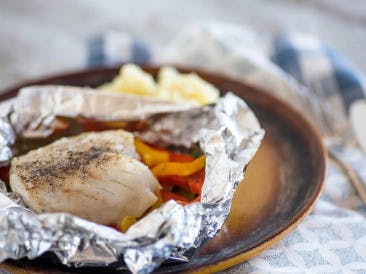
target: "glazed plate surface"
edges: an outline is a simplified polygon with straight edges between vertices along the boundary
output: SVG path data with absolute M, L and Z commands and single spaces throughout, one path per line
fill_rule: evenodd
M 219 233 L 200 248 L 189 251 L 190 262 L 178 264 L 166 264 L 157 269 L 156 273 L 168 273 L 189 272 L 210 273 L 224 269 L 244 261 L 256 255 L 280 240 L 296 227 L 305 216 L 309 214 L 322 189 L 326 169 L 325 152 L 319 136 L 304 118 L 287 105 L 264 92 L 237 81 L 219 75 L 191 69 L 182 69 L 182 71 L 195 71 L 202 77 L 219 88 L 222 92 L 231 91 L 245 100 L 254 111 L 266 133 L 263 143 L 252 161 L 248 166 L 245 179 L 240 185 L 235 194 L 229 218 Z M 100 68 L 55 76 L 26 83 L 7 90 L 0 95 L 0 101 L 15 96 L 17 91 L 20 87 L 34 84 L 62 84 L 94 87 L 111 80 L 118 72 L 118 68 Z M 79 272 L 89 273 L 101 270 L 70 269 L 54 263 L 48 257 L 30 261 L 26 260 L 5 262 L 0 268 L 19 273 L 72 273 Z M 144 67 L 146 71 L 156 75 L 158 68 L 154 67 Z

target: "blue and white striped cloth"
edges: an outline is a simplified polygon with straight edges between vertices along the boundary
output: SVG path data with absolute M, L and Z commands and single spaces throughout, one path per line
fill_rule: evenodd
M 287 101 L 301 111 L 305 111 L 295 98 L 300 95 L 312 96 L 310 90 L 321 91 L 323 96 L 332 100 L 340 108 L 333 111 L 351 114 L 353 105 L 361 103 L 366 108 L 364 100 L 366 87 L 365 81 L 359 73 L 338 54 L 315 38 L 304 34 L 284 34 L 273 37 L 260 35 L 250 29 L 235 25 L 220 23 L 199 23 L 183 29 L 168 45 L 151 45 L 124 33 L 111 32 L 90 42 L 88 66 L 113 65 L 125 62 L 158 64 L 165 63 L 194 66 L 220 72 L 241 79 L 276 95 Z M 343 173 L 334 163 L 330 161 L 325 190 L 310 216 L 293 232 L 279 243 L 249 261 L 225 271 L 223 273 L 366 273 L 366 209 Z M 338 124 L 349 122 L 344 118 L 345 121 L 334 121 Z M 345 117 L 344 114 L 335 117 Z

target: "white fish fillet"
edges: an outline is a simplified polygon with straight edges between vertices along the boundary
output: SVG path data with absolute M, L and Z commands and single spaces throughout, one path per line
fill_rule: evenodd
M 33 210 L 38 213 L 51 212 L 67 212 L 94 222 L 102 224 L 116 224 L 126 215 L 140 217 L 157 199 L 156 193 L 161 187 L 147 166 L 140 162 L 135 151 L 132 134 L 122 130 L 113 130 L 96 133 L 84 133 L 78 136 L 58 140 L 51 144 L 28 153 L 12 160 L 10 174 L 10 186 L 15 193 L 19 194 L 25 203 Z

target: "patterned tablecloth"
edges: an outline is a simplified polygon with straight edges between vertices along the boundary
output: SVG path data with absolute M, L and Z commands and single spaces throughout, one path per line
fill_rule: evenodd
M 170 43 L 163 47 L 156 47 L 132 38 L 129 34 L 112 32 L 97 38 L 90 42 L 89 66 L 122 62 L 151 63 L 171 63 L 201 67 L 226 73 L 273 93 L 286 100 L 296 108 L 302 110 L 295 98 L 302 92 L 311 92 L 309 88 L 320 87 L 332 100 L 338 100 L 339 109 L 333 111 L 349 111 L 354 103 L 363 99 L 365 95 L 365 83 L 360 74 L 335 52 L 315 38 L 302 34 L 286 34 L 273 37 L 259 35 L 252 30 L 236 25 L 211 23 L 207 25 L 203 23 L 186 28 Z M 366 273 L 366 210 L 347 178 L 335 163 L 329 161 L 325 189 L 311 214 L 291 233 L 285 239 L 249 261 L 225 271 L 223 273 Z M 334 96 L 335 92 L 342 96 Z

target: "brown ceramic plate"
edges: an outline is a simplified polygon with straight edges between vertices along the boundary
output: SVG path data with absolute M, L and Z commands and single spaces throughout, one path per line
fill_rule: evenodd
M 201 71 L 196 71 L 199 75 L 217 87 L 223 92 L 232 91 L 244 99 L 255 112 L 266 132 L 263 143 L 248 168 L 246 177 L 236 192 L 228 220 L 217 236 L 210 240 L 202 247 L 190 252 L 190 263 L 163 265 L 155 272 L 162 273 L 193 272 L 210 273 L 224 269 L 244 261 L 256 255 L 280 240 L 297 226 L 304 217 L 309 214 L 322 188 L 325 174 L 326 162 L 325 152 L 319 136 L 316 132 L 302 116 L 287 105 L 264 92 L 237 81 L 222 76 Z M 14 96 L 20 87 L 33 84 L 62 84 L 94 87 L 112 79 L 118 72 L 118 68 L 101 68 L 61 75 L 26 83 L 7 90 L 0 95 L 0 101 Z M 1 268 L 21 273 L 21 269 L 37 273 L 86 272 L 80 269 L 72 269 L 50 263 L 47 259 L 40 259 L 33 261 L 24 260 L 18 261 L 7 261 Z M 156 74 L 158 68 L 150 67 L 144 67 L 149 73 Z M 193 70 L 183 68 L 184 72 Z

